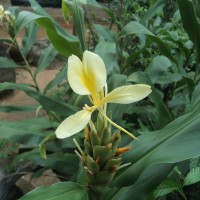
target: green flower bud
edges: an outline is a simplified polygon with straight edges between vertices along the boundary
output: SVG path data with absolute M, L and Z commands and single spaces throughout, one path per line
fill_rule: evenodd
M 92 148 L 90 143 L 85 139 L 84 141 L 84 145 L 85 149 L 84 148 L 85 153 L 91 156 L 93 155 L 93 153 Z
M 110 142 L 111 138 L 111 132 L 110 128 L 106 127 L 104 127 L 103 131 L 102 129 L 101 140 L 101 145 L 106 145 Z
M 101 115 L 100 111 L 97 117 L 97 130 L 98 134 L 101 134 L 103 131 L 104 126 L 105 122 L 104 124 L 104 117 Z
M 93 146 L 93 157 L 96 161 L 97 158 L 99 161 L 100 166 L 103 166 L 109 158 L 110 159 L 111 159 L 113 154 L 112 149 L 112 144 L 109 146 L 97 146 L 99 145 Z
M 101 141 L 99 136 L 95 130 L 91 130 L 90 133 L 90 138 L 91 144 L 92 146 L 97 145 L 101 145 Z
M 106 170 L 108 170 L 112 172 L 115 171 L 116 167 L 119 166 L 120 162 L 121 163 L 122 158 L 118 157 L 119 158 L 114 158 L 107 161 L 103 169 Z
M 117 149 L 119 146 L 120 140 L 121 142 L 121 137 L 120 133 L 115 133 L 117 134 L 114 134 L 111 140 L 112 146 L 113 155 L 115 155 L 115 153 Z
M 91 157 L 87 155 L 86 160 L 86 165 L 89 170 L 93 172 L 93 174 L 97 172 L 99 172 L 100 168 L 98 164 L 98 162 L 95 162 L 92 157 Z

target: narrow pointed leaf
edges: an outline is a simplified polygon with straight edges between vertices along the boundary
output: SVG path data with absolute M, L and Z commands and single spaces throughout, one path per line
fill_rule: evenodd
M 74 199 L 75 200 L 88 200 L 87 192 L 86 188 L 76 183 L 70 182 L 60 182 L 62 183 L 58 183 L 51 186 L 43 187 L 38 188 L 30 192 L 24 196 L 19 199 L 20 200 L 36 200 L 40 199 L 51 200 L 70 200 Z
M 50 17 L 46 16 L 39 15 L 28 11 L 21 11 L 17 17 L 16 22 L 17 30 L 17 34 L 21 31 L 23 27 L 30 23 L 34 21 L 41 27 L 45 29 L 46 32 L 48 37 L 52 44 L 61 55 L 68 56 L 72 54 L 72 53 L 80 57 L 81 55 L 80 44 L 76 37 L 75 37 L 59 27 L 58 29 L 58 25 Z
M 200 105 L 200 101 L 193 111 L 180 117 L 175 120 L 162 129 L 157 131 L 152 132 L 147 134 L 143 134 L 139 139 L 139 141 L 133 141 L 129 146 L 133 146 L 133 150 L 131 150 L 124 155 L 124 162 L 126 163 L 130 162 L 133 164 L 123 170 L 119 173 L 115 180 L 115 184 L 120 185 L 125 185 L 134 184 L 143 173 L 148 167 L 153 166 L 158 163 L 175 163 L 195 157 L 200 156 L 200 148 L 199 150 L 200 140 L 199 130 L 200 122 L 200 115 L 199 111 Z
M 61 115 L 65 116 L 65 117 L 75 113 L 77 111 L 78 111 L 77 107 L 68 104 L 64 104 L 56 101 L 50 98 L 45 96 L 34 90 L 26 84 L 18 84 L 5 82 L 0 84 L 0 91 L 6 90 L 9 89 L 20 90 L 24 91 L 27 95 L 31 97 L 40 103 L 43 107 L 45 109 L 49 111 L 53 111 L 57 113 L 58 115 L 63 116 Z

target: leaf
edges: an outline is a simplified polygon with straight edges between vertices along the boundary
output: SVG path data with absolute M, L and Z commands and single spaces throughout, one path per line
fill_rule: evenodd
M 79 5 L 77 1 L 77 0 L 72 1 L 70 0 L 65 0 L 65 2 L 69 8 L 71 13 L 72 13 L 73 21 L 75 29 L 75 31 L 77 35 L 79 38 L 82 50 L 83 51 L 87 50 L 86 49 L 85 31 L 84 20 L 84 12 L 83 10 Z
M 161 39 L 143 26 L 143 25 L 137 22 L 133 21 L 131 21 L 122 29 L 118 36 L 118 39 L 125 37 L 129 35 L 140 35 L 142 34 L 148 36 L 153 42 L 157 43 L 158 46 L 163 55 L 164 55 L 174 62 L 174 63 L 178 63 L 177 62 L 174 56 L 172 55 L 170 47 Z
M 124 163 L 132 163 L 124 169 L 118 172 L 114 181 L 113 182 L 113 186 L 118 187 L 126 186 L 128 187 L 119 188 L 113 191 L 112 190 L 105 196 L 109 196 L 106 200 L 110 199 L 115 200 L 125 199 L 130 199 L 134 196 L 137 196 L 137 200 L 145 200 L 150 193 L 159 185 L 168 174 L 173 167 L 174 164 L 200 155 L 199 143 L 200 139 L 199 131 L 200 119 L 200 115 L 199 111 L 200 105 L 200 101 L 191 112 L 180 117 L 175 120 L 168 125 L 163 129 L 145 134 L 139 137 L 139 141 L 134 141 L 127 146 L 134 148 L 126 153 L 123 160 Z
M 22 30 L 22 28 L 31 22 L 35 21 L 40 27 L 44 28 L 46 32 L 48 37 L 52 44 L 56 49 L 59 53 L 65 56 L 70 56 L 68 55 L 74 54 L 80 57 L 81 55 L 80 44 L 76 37 L 68 33 L 63 29 L 56 24 L 56 22 L 49 17 L 45 16 L 43 16 L 27 11 L 21 11 L 17 17 L 16 21 L 17 31 L 16 35 L 17 34 Z
M 116 122 L 117 124 L 121 125 L 122 121 L 122 119 L 124 111 L 124 105 L 122 104 L 123 105 L 115 104 L 108 104 L 108 113 L 112 113 L 112 120 Z M 109 92 L 116 88 L 120 86 L 126 85 L 127 76 L 122 74 L 113 74 L 111 78 L 110 79 L 108 87 L 109 87 Z
M 151 6 L 140 20 L 140 23 L 143 24 L 147 24 L 149 20 L 150 20 L 157 14 L 162 10 L 166 3 L 166 0 L 156 0 L 158 1 L 154 1 L 156 2 L 152 5 Z
M 50 82 L 48 84 L 45 88 L 44 90 L 44 94 L 46 94 L 46 92 L 54 87 L 59 85 L 63 80 L 66 80 L 67 74 L 67 69 L 66 64 L 56 75 L 56 77 Z
M 120 187 L 115 189 L 113 186 L 110 190 L 110 191 L 107 192 L 104 198 L 106 200 L 117 200 L 128 199 L 132 199 L 133 196 L 137 197 L 137 200 L 146 200 L 147 196 L 160 184 L 170 171 L 173 167 L 173 165 L 171 164 L 155 164 L 157 165 L 148 167 L 140 177 L 135 184 L 125 187 Z
M 34 21 L 26 25 L 25 30 L 25 34 L 22 39 L 22 51 L 24 55 L 27 55 L 30 50 L 32 47 L 35 41 L 37 36 L 38 28 Z
M 100 8 L 102 7 L 97 1 L 93 0 L 78 0 L 79 3 L 84 4 L 95 7 Z
M 41 71 L 47 67 L 48 67 L 49 64 L 53 61 L 55 57 L 58 53 L 52 45 L 50 44 L 44 51 L 43 55 L 42 53 L 41 55 L 38 62 L 38 68 L 35 70 L 34 75 L 35 76 Z
M 15 63 L 13 60 L 6 57 L 0 57 L 0 68 L 11 68 L 20 67 L 20 65 Z
M 160 84 L 168 84 L 177 81 L 179 81 L 182 77 L 180 74 L 176 73 L 170 72 L 170 70 L 169 70 L 172 65 L 171 61 L 166 57 L 164 56 L 157 56 L 153 58 L 148 66 L 145 71 L 147 73 L 153 84 L 157 83 Z
M 200 92 L 200 83 L 198 83 L 195 87 L 192 94 L 191 103 L 192 108 L 194 108 L 196 105 L 196 103 L 197 105 L 200 100 L 200 94 L 199 96 Z
M 28 127 L 29 124 L 24 125 L 23 128 L 19 129 L 14 128 L 7 126 L 9 125 L 0 124 L 0 129 L 1 135 L 0 133 L 1 138 L 4 138 L 17 142 L 17 143 L 26 145 L 28 147 L 32 147 L 38 145 L 42 140 L 45 136 L 45 134 L 44 132 L 42 133 L 26 130 L 23 129 L 27 127 Z
M 86 188 L 76 183 L 70 182 L 60 182 L 62 183 L 57 183 L 51 186 L 41 187 L 34 190 L 30 192 L 24 196 L 19 199 L 20 200 L 36 200 L 40 199 L 51 200 L 74 200 L 88 200 L 87 192 Z
M 54 122 L 51 121 L 45 118 L 33 118 L 24 120 L 10 122 L 8 121 L 0 121 L 0 125 L 4 125 L 12 128 L 25 130 L 29 131 L 34 132 L 41 130 L 43 131 L 45 129 L 50 128 L 57 127 L 58 123 Z M 25 128 L 26 127 L 28 128 Z
M 174 117 L 173 116 L 171 112 L 167 106 L 164 102 L 162 98 L 161 94 L 155 87 L 149 78 L 149 77 L 146 73 L 140 72 L 134 72 L 136 73 L 132 73 L 128 78 L 127 81 L 130 82 L 138 83 L 143 84 L 147 84 L 151 86 L 152 92 L 149 96 L 148 98 L 155 104 L 157 111 L 158 114 L 157 119 L 157 123 L 159 123 L 154 125 L 157 126 L 157 128 L 160 128 L 164 126 L 173 120 Z
M 52 153 L 48 153 L 46 159 L 42 158 L 39 152 L 38 147 L 35 148 L 35 149 L 19 154 L 21 155 L 16 156 L 13 162 L 13 164 L 26 161 L 27 160 L 32 161 L 39 166 L 46 168 L 49 168 L 55 170 L 60 173 L 66 176 L 71 178 L 72 175 L 78 171 L 79 165 L 79 159 L 76 154 L 65 153 L 61 152 Z
M 16 112 L 23 112 L 36 111 L 37 107 L 38 106 L 19 106 L 11 105 L 7 106 L 1 105 L 0 108 L 0 112 L 4 112 L 8 113 L 13 112 L 11 113 Z
M 168 58 L 164 56 L 157 56 L 153 58 L 148 66 L 145 71 L 147 72 L 150 77 L 152 82 L 154 82 L 153 80 L 158 78 L 158 76 L 162 75 L 160 74 L 167 71 L 170 66 L 172 66 L 172 64 Z
M 38 145 L 42 140 L 43 139 L 45 138 L 48 131 L 44 131 L 44 129 L 53 128 L 57 127 L 58 124 L 43 118 L 38 118 L 36 119 L 32 118 L 34 119 L 25 120 L 14 122 L 10 122 L 0 121 L 0 126 L 1 138 L 5 138 L 16 142 L 20 144 L 25 144 L 26 146 L 30 146 L 30 147 Z
M 96 30 L 98 35 L 104 38 L 106 41 L 111 42 L 116 42 L 116 38 L 114 36 L 108 28 L 103 26 L 99 24 L 94 24 L 94 26 Z
M 100 40 L 95 49 L 95 53 L 97 53 L 103 60 L 105 64 L 107 70 L 107 74 L 110 75 L 112 73 L 117 73 L 119 72 L 119 68 L 118 64 L 116 60 L 117 56 L 116 43 L 111 42 L 107 42 L 103 39 L 101 40 Z
M 190 40 L 194 43 L 196 49 L 197 59 L 199 63 L 200 61 L 200 41 L 199 37 L 200 33 L 200 25 L 199 20 L 196 15 L 195 11 L 195 7 L 194 6 L 193 1 L 189 0 L 177 0 L 177 1 L 179 8 L 183 24 L 184 29 L 185 29 L 189 36 Z M 189 15 L 186 13 L 190 13 Z
M 200 182 L 200 167 L 195 167 L 197 168 L 192 168 L 189 173 L 188 173 L 184 179 L 183 184 L 183 186 L 186 186 L 194 184 L 198 182 Z
M 153 192 L 152 195 L 150 195 L 147 199 L 147 200 L 151 200 L 151 199 L 153 200 L 159 197 L 161 197 L 170 193 L 174 191 L 179 191 L 180 189 L 180 183 L 177 181 L 169 179 L 164 180 Z
M 176 119 L 172 122 L 163 128 L 163 129 L 145 134 L 139 137 L 139 141 L 133 141 L 129 146 L 134 149 L 124 154 L 124 163 L 133 163 L 125 169 L 120 171 L 115 179 L 114 183 L 118 185 L 123 186 L 132 184 L 136 183 L 139 178 L 148 168 L 153 166 L 159 163 L 177 163 L 200 155 L 200 149 L 198 148 L 200 143 L 199 127 L 200 125 L 200 115 L 199 111 L 200 107 L 200 101 L 198 104 L 191 112 L 180 117 Z
M 67 23 L 69 21 L 71 14 L 70 10 L 66 3 L 65 4 L 65 0 L 62 0 L 62 13 L 65 20 Z
M 25 84 L 18 84 L 5 82 L 0 84 L 0 91 L 6 90 L 8 89 L 21 90 L 25 92 L 28 95 L 37 101 L 42 105 L 42 107 L 48 111 L 52 111 L 56 113 L 57 115 L 66 117 L 73 114 L 78 111 L 78 108 L 72 105 L 67 104 L 63 104 L 52 99 L 43 95 L 36 91 L 30 88 L 29 85 Z

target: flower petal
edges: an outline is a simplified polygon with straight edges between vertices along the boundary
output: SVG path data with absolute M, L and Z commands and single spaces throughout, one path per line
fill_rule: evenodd
M 112 91 L 106 96 L 102 99 L 102 105 L 106 103 L 112 103 L 127 104 L 131 103 L 136 102 L 143 99 L 148 96 L 151 92 L 152 91 L 150 86 L 149 85 L 141 84 L 135 84 L 137 85 L 132 85 L 122 86 L 117 88 Z
M 90 89 L 91 93 L 92 94 L 97 93 L 103 88 L 106 83 L 107 76 L 106 71 L 105 65 L 103 61 L 100 56 L 96 54 L 89 51 L 85 51 L 83 54 L 83 61 L 84 71 L 87 78 L 87 85 L 91 87 Z
M 4 15 L 4 8 L 1 4 L 0 7 L 0 19 L 1 21 Z
M 77 56 L 73 55 L 69 57 L 68 62 L 68 80 L 71 87 L 74 92 L 81 95 L 86 95 L 90 94 L 90 92 L 89 88 L 85 85 L 83 80 L 85 76 L 84 71 L 83 65 L 79 58 Z
M 57 138 L 61 139 L 69 137 L 79 132 L 84 129 L 90 120 L 92 112 L 86 111 L 87 110 L 82 110 L 70 116 L 61 123 L 56 130 L 56 132 L 55 133 Z

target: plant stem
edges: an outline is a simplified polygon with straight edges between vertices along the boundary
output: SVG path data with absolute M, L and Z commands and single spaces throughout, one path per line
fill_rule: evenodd
M 102 200 L 103 195 L 105 191 L 102 191 L 102 193 L 96 192 L 90 188 L 88 192 L 89 198 L 89 200 Z
M 14 43 L 16 44 L 17 48 L 19 51 L 25 63 L 25 68 L 29 73 L 30 74 L 33 81 L 35 85 L 36 90 L 41 93 L 39 86 L 37 82 L 36 78 L 32 72 L 31 67 L 29 64 L 27 59 L 26 58 L 26 57 L 22 52 L 20 48 L 16 39 L 15 39 Z

